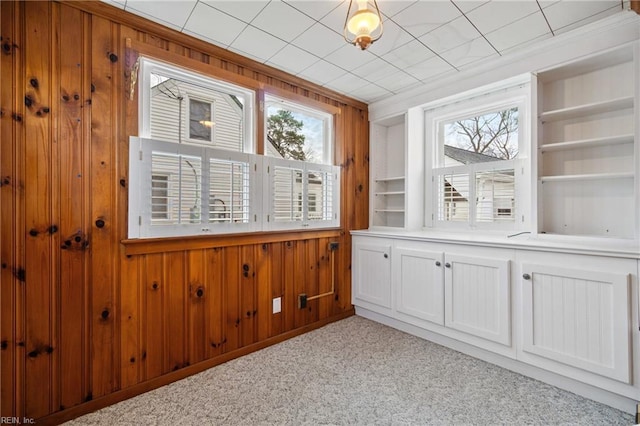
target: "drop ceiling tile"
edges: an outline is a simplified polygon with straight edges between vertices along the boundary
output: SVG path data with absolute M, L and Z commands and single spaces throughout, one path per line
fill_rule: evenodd
M 383 33 L 380 39 L 373 43 L 369 48 L 372 53 L 380 56 L 396 48 L 405 44 L 414 38 L 408 33 L 400 28 L 397 24 L 390 20 L 383 23 Z
M 205 0 L 200 0 L 201 3 L 205 3 L 212 7 L 247 23 L 251 22 L 269 2 L 268 0 L 245 0 L 241 1 Z
M 481 33 L 485 34 L 509 24 L 535 12 L 539 12 L 540 8 L 535 0 L 501 1 L 492 0 L 465 14 Z
M 286 43 L 279 39 L 259 29 L 253 27 L 249 25 L 242 32 L 233 42 L 229 47 L 249 54 L 255 58 L 259 58 L 261 62 L 264 62 L 276 53 L 286 45 Z
M 320 21 L 329 28 L 341 35 L 343 34 L 344 26 L 347 12 L 348 12 L 349 0 L 343 2 L 332 10 L 332 11 L 323 17 Z
M 550 32 L 547 24 L 541 12 L 537 12 L 485 35 L 489 41 L 500 53 L 510 48 L 533 40 Z
M 100 0 L 103 2 L 118 8 L 120 9 L 124 9 L 126 4 L 126 0 Z
M 292 41 L 293 44 L 300 48 L 320 57 L 324 57 L 330 53 L 344 46 L 346 42 L 344 40 L 341 36 L 319 23 L 316 23 L 303 33 Z
M 463 15 L 454 20 L 426 34 L 419 38 L 420 41 L 433 50 L 438 53 L 446 51 L 476 39 L 481 35 Z
M 345 43 L 342 47 L 326 56 L 325 60 L 348 71 L 350 71 L 373 60 L 376 57 L 368 51 L 361 51 L 358 47 Z
M 618 2 L 617 4 L 607 9 L 601 11 L 577 21 L 554 30 L 554 34 L 560 34 L 572 30 L 576 28 L 601 19 L 606 18 L 606 17 L 617 13 L 621 13 L 624 9 L 623 10 Z
M 382 58 L 401 69 L 418 64 L 435 55 L 434 53 L 417 40 L 412 40 L 412 41 L 389 52 L 382 57 Z
M 195 6 L 197 2 L 196 0 L 172 1 L 164 1 L 160 2 L 150 1 L 130 0 L 126 3 L 125 10 L 133 9 L 140 14 L 154 21 L 175 29 L 182 29 Z
M 385 77 L 386 75 L 393 74 L 399 71 L 400 69 L 380 58 L 376 58 L 371 61 L 351 71 L 354 74 L 360 77 L 372 82 L 380 79 Z
M 284 40 L 289 40 L 293 39 L 304 32 L 308 28 L 313 25 L 315 21 L 287 4 L 280 1 L 272 1 L 252 20 L 251 25 L 261 29 L 266 32 Z
M 370 83 L 356 90 L 347 93 L 348 96 L 352 97 L 367 103 L 371 103 L 385 98 L 393 95 L 393 93 L 374 84 Z
M 392 20 L 401 26 L 415 37 L 419 37 L 461 16 L 460 12 L 450 1 L 419 1 L 411 5 L 397 14 L 393 16 Z
M 323 1 L 292 0 L 286 0 L 285 2 L 308 16 L 318 21 L 328 14 L 335 8 L 339 6 L 345 0 Z
M 207 40 L 226 47 L 243 31 L 247 24 L 226 14 L 203 3 L 198 3 L 191 16 L 185 26 L 183 32 Z
M 553 37 L 553 34 L 551 32 L 547 32 L 547 33 L 529 40 L 523 43 L 515 45 L 509 48 L 502 51 L 501 52 L 502 55 L 511 54 L 509 53 L 520 51 L 524 49 L 529 45 L 531 45 L 549 38 Z
M 490 0 L 452 0 L 453 3 L 465 14 L 481 6 L 489 1 Z
M 297 74 L 310 66 L 319 60 L 319 58 L 292 45 L 287 45 L 268 60 L 267 64 L 293 74 Z
M 380 0 L 378 2 L 378 6 L 382 15 L 384 20 L 385 17 L 393 17 L 408 7 L 412 5 L 419 0 L 396 0 L 390 1 Z M 370 1 L 371 5 L 373 3 Z
M 457 70 L 440 57 L 435 56 L 433 57 L 413 66 L 405 68 L 404 71 L 421 81 L 429 80 L 434 77 L 449 73 L 457 73 Z
M 479 37 L 479 38 L 450 50 L 442 53 L 441 55 L 445 60 L 459 69 L 465 65 L 471 63 L 493 56 L 499 56 L 495 50 L 483 37 Z
M 554 32 L 570 25 L 590 18 L 597 19 L 601 17 L 596 15 L 610 10 L 614 13 L 619 10 L 622 10 L 621 5 L 619 0 L 600 0 L 596 1 L 582 1 L 578 3 L 571 1 L 560 1 L 550 5 L 543 9 L 545 15 Z M 583 24 L 587 22 L 579 22 Z
M 410 87 L 414 87 L 421 82 L 411 75 L 408 74 L 403 71 L 398 71 L 398 72 L 388 75 L 381 79 L 374 82 L 375 84 L 392 92 L 396 93 L 404 90 Z
M 351 73 L 347 73 L 325 84 L 325 86 L 330 88 L 341 93 L 349 93 L 357 90 L 369 84 L 369 82 Z
M 347 71 L 321 59 L 298 74 L 302 78 L 315 82 L 322 85 L 339 77 L 347 73 Z

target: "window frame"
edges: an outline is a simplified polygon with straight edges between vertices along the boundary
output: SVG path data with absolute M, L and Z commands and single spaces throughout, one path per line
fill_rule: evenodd
M 150 75 L 154 73 L 223 92 L 239 97 L 244 100 L 243 109 L 243 134 L 242 153 L 256 153 L 256 147 L 256 126 L 255 103 L 256 95 L 255 91 L 244 87 L 201 74 L 196 71 L 189 70 L 164 62 L 141 55 L 139 62 L 138 130 L 138 137 L 151 139 L 151 98 Z M 211 145 L 203 141 L 193 141 L 189 137 L 188 119 L 185 128 L 186 137 L 182 138 L 182 144 Z M 189 116 L 189 100 L 191 96 L 198 100 L 203 100 L 199 97 L 187 94 L 185 98 L 187 106 L 187 120 Z M 212 104 L 212 119 L 214 113 Z M 214 133 L 212 128 L 212 142 Z
M 531 176 L 531 113 L 532 109 L 531 82 L 531 75 L 526 75 L 501 87 L 484 87 L 448 98 L 423 106 L 424 126 L 424 135 L 427 148 L 425 152 L 425 213 L 424 218 L 425 228 L 447 229 L 454 230 L 517 231 L 528 229 L 531 216 L 530 209 L 531 201 L 529 185 Z M 450 166 L 444 166 L 444 124 L 457 120 L 513 108 L 518 107 L 518 155 L 514 159 Z M 479 221 L 477 217 L 476 182 L 476 173 L 504 170 L 514 170 L 514 196 L 513 221 L 494 220 L 490 222 Z M 447 173 L 458 174 L 466 174 L 469 181 L 469 206 L 468 219 L 463 221 L 439 220 L 439 176 Z
M 269 107 L 275 105 L 282 105 L 284 109 L 294 112 L 301 113 L 320 120 L 323 122 L 323 142 L 322 163 L 308 162 L 314 164 L 334 165 L 334 148 L 335 142 L 334 138 L 335 120 L 334 114 L 320 108 L 314 108 L 313 106 L 305 105 L 271 93 L 264 93 L 264 106 L 263 110 L 264 118 L 264 152 L 266 157 L 272 157 L 267 155 L 269 142 L 267 137 L 268 115 Z

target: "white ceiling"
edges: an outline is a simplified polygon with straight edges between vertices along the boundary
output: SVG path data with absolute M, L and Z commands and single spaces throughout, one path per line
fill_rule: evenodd
M 411 0 L 377 0 L 383 16 L 384 35 L 365 52 L 346 43 L 342 34 L 349 1 L 337 0 L 314 1 L 310 0 L 186 0 L 160 1 L 138 0 L 102 0 L 110 4 L 208 42 L 368 103 L 376 101 L 475 66 L 481 61 L 487 61 L 611 15 L 629 8 L 626 0 Z

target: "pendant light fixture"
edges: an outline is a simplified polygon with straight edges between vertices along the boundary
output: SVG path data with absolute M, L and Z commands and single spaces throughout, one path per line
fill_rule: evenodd
M 375 10 L 369 9 L 368 0 L 356 0 L 357 6 L 357 11 L 353 6 L 354 1 L 350 0 L 349 7 L 345 21 L 344 32 L 344 37 L 347 42 L 356 46 L 360 47 L 361 50 L 365 50 L 382 36 L 383 29 L 382 22 L 382 18 L 376 0 L 372 0 Z

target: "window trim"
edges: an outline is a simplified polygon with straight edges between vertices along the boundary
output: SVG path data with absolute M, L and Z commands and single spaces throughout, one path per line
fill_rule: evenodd
M 532 116 L 531 76 L 527 75 L 510 80 L 508 85 L 501 85 L 497 87 L 485 87 L 428 104 L 423 107 L 425 145 L 429 148 L 425 150 L 425 213 L 424 218 L 425 228 L 431 228 L 467 230 L 496 230 L 517 231 L 529 229 L 531 217 L 530 204 L 531 154 L 530 156 Z M 442 162 L 444 147 L 440 140 L 442 124 L 457 119 L 466 118 L 507 109 L 514 107 L 518 107 L 518 156 L 514 159 L 455 166 L 444 166 Z M 475 200 L 476 173 L 484 171 L 497 171 L 507 169 L 514 169 L 514 222 L 495 221 L 491 222 L 477 222 Z M 469 217 L 467 221 L 447 221 L 439 220 L 439 186 L 438 177 L 445 173 L 467 174 L 469 178 Z

